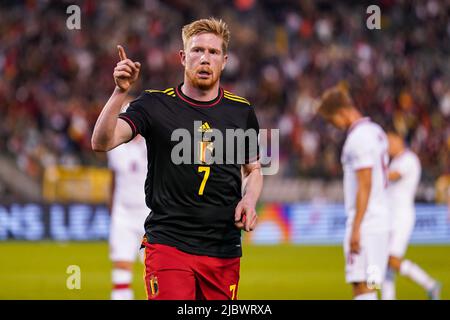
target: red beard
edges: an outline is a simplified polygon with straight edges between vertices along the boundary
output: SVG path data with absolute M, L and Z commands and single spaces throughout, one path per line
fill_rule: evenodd
M 208 90 L 212 88 L 217 82 L 219 78 L 220 74 L 217 77 L 215 74 L 210 68 L 200 67 L 195 70 L 186 72 L 187 76 L 187 77 L 193 86 L 202 90 Z M 205 78 L 200 78 L 197 74 L 201 71 L 206 71 L 209 73 L 209 77 Z

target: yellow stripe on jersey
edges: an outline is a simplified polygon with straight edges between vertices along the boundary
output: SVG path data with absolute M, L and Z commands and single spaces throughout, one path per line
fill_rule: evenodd
M 154 93 L 164 93 L 170 96 L 175 97 L 174 88 L 168 88 L 164 90 L 159 90 L 153 89 L 145 90 L 145 92 Z
M 225 94 L 224 93 L 224 97 L 230 100 L 232 100 L 238 102 L 244 103 L 250 105 L 250 102 L 246 101 L 248 100 L 243 100 L 238 98 L 232 97 Z
M 232 94 L 224 92 L 224 96 L 228 98 L 231 98 L 243 101 L 244 102 L 250 104 L 250 102 L 246 99 L 242 97 Z
M 226 95 L 226 96 L 242 100 L 247 102 L 248 104 L 249 102 L 249 101 L 243 97 L 236 95 L 228 91 L 224 90 L 224 95 Z

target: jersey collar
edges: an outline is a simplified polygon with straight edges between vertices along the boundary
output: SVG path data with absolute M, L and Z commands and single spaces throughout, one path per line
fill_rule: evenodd
M 201 101 L 193 99 L 189 97 L 182 92 L 181 87 L 183 84 L 182 82 L 175 90 L 178 97 L 185 102 L 193 106 L 200 107 L 211 107 L 217 105 L 221 100 L 223 96 L 223 90 L 220 86 L 219 91 L 217 97 L 212 100 L 208 101 Z
M 349 127 L 348 132 L 349 133 L 354 130 L 357 126 L 363 123 L 370 122 L 370 117 L 363 117 L 357 120 L 358 121 L 353 122 L 351 126 Z

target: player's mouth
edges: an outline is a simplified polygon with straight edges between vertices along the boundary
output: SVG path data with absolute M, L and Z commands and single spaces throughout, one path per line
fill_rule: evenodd
M 197 72 L 198 77 L 202 79 L 206 79 L 210 77 L 212 74 L 212 72 L 208 70 L 201 70 Z

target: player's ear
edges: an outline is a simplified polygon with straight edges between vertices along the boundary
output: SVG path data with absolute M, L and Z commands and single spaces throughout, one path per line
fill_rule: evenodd
M 224 57 L 222 65 L 222 71 L 223 71 L 226 65 L 228 59 L 228 55 L 226 54 L 224 54 Z
M 186 55 L 184 50 L 180 50 L 179 52 L 181 64 L 184 66 L 185 66 L 186 62 Z

